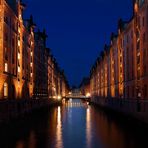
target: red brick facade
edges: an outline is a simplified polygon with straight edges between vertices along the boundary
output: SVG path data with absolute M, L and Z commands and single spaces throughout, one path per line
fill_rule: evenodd
M 49 52 L 49 50 L 46 46 L 46 36 L 45 32 L 36 32 L 35 29 L 36 25 L 34 24 L 32 16 L 28 19 L 24 21 L 23 17 L 23 13 L 25 6 L 20 0 L 16 1 L 17 0 L 0 0 L 0 99 L 26 99 L 36 97 L 44 97 L 48 98 L 53 96 L 56 98 L 65 94 L 65 92 L 68 88 L 68 84 L 64 75 L 59 68 L 57 63 Z M 53 94 L 53 89 L 57 93 Z M 64 90 L 64 92 L 61 91 Z
M 148 57 L 147 59 L 148 53 L 148 35 L 147 37 L 148 31 L 148 0 L 141 0 L 139 1 L 134 1 L 134 7 L 133 5 L 134 10 L 133 15 L 130 21 L 124 21 L 120 19 L 118 25 L 118 35 L 112 33 L 111 38 L 111 43 L 109 46 L 105 46 L 105 48 L 98 58 L 95 64 L 91 70 L 91 75 L 90 79 L 91 83 L 91 92 L 92 96 L 108 97 L 115 98 L 138 99 L 136 98 L 147 99 L 148 97 Z

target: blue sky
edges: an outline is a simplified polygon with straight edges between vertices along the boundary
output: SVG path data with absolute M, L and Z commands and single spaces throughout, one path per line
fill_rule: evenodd
M 46 28 L 47 33 L 48 37 L 47 43 L 48 47 L 52 49 L 52 52 L 56 58 L 61 68 L 63 68 L 70 84 L 73 85 L 78 85 L 83 77 L 89 75 L 90 68 L 99 54 L 99 53 L 103 48 L 105 43 L 110 43 L 110 36 L 111 32 L 117 32 L 117 23 L 119 18 L 128 19 L 132 16 L 132 0 L 24 0 L 27 4 L 27 8 L 25 11 L 25 17 L 29 17 L 31 13 L 34 17 L 35 22 L 40 29 Z

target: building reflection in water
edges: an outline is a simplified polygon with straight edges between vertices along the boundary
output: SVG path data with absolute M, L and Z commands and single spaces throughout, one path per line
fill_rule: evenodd
M 19 141 L 16 145 L 16 148 L 24 148 L 24 142 L 23 141 Z
M 56 137 L 56 148 L 63 148 L 63 144 L 62 133 L 62 127 L 61 114 L 61 107 L 58 107 L 57 112 L 57 124 Z
M 30 148 L 36 148 L 36 139 L 34 131 L 30 131 L 30 132 L 27 138 L 22 140 L 18 140 L 18 142 L 16 142 L 16 144 L 15 148 L 27 148 L 25 147 Z
M 123 148 L 148 148 L 147 138 L 148 140 L 148 129 L 143 127 L 139 126 L 134 127 L 134 123 L 125 122 L 121 117 L 116 116 L 109 112 L 103 111 L 91 106 L 87 106 L 87 103 L 77 100 L 73 100 L 69 105 L 60 107 L 55 107 L 51 108 L 48 112 L 44 112 L 36 115 L 30 116 L 25 119 L 21 120 L 16 123 L 9 126 L 1 127 L 0 130 L 0 148 L 78 148 Z
M 84 103 L 83 103 L 79 100 L 75 99 L 77 100 L 73 100 L 71 99 L 65 102 L 62 103 L 66 106 L 64 107 L 71 108 L 80 107 L 84 107 Z
M 120 118 L 113 115 L 100 110 L 96 110 L 95 108 L 91 108 L 91 121 L 93 124 L 93 129 L 95 129 L 95 138 L 100 140 L 102 145 L 103 145 L 103 148 L 144 148 L 148 146 L 148 143 L 145 143 L 145 137 L 148 137 L 148 135 L 144 136 L 143 135 L 142 133 L 143 129 L 141 126 L 137 126 L 137 129 L 135 128 L 133 123 L 133 126 L 129 121 L 129 123 L 124 121 L 124 119 L 120 119 Z M 141 128 L 140 131 L 138 128 Z M 130 124 L 132 125 L 127 125 Z
M 29 144 L 28 148 L 36 148 L 36 139 L 34 131 L 31 131 L 30 134 L 29 141 L 29 143 L 28 146 Z

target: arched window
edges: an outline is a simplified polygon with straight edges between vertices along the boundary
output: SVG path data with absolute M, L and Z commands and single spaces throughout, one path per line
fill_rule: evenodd
M 4 98 L 8 98 L 8 85 L 5 81 L 4 86 Z
M 8 65 L 9 64 L 5 63 L 5 70 L 4 68 L 5 72 L 8 72 Z

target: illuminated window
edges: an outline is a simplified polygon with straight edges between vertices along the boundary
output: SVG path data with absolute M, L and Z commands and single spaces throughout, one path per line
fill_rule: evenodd
M 20 40 L 18 40 L 18 45 L 20 48 Z
M 18 66 L 18 71 L 20 74 L 20 66 Z
M 4 86 L 4 97 L 7 98 L 8 96 L 8 85 L 5 81 Z
M 20 13 L 19 17 L 20 21 L 22 19 L 22 15 Z
M 18 53 L 18 59 L 20 59 L 20 53 Z
M 21 31 L 19 27 L 18 30 L 19 34 Z
M 8 65 L 9 64 L 5 63 L 5 70 L 4 68 L 5 72 L 8 72 Z

